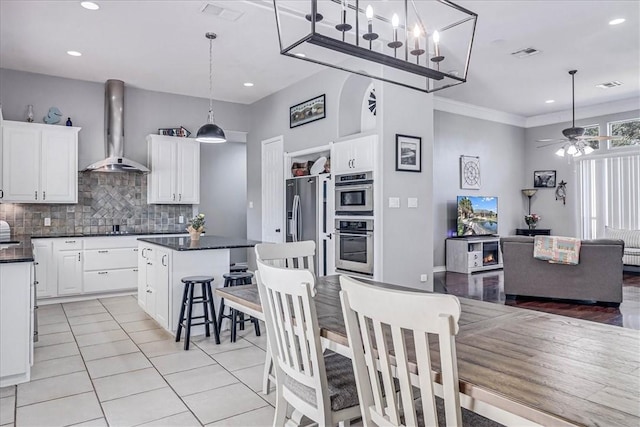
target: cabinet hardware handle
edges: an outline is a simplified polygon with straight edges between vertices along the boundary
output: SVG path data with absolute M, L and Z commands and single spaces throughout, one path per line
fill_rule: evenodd
M 1 188 L 0 191 L 0 199 L 4 197 L 4 192 Z
M 76 243 L 76 241 L 74 240 L 66 240 L 65 243 Z
M 176 198 L 175 196 L 175 193 L 173 193 L 172 198 L 174 202 Z
M 78 253 L 78 261 L 81 261 L 81 253 Z
M 165 264 L 165 260 L 167 257 L 166 253 L 164 256 L 163 254 L 162 260 L 161 262 L 163 266 L 167 266 L 167 264 Z
M 43 191 L 43 200 L 46 200 L 46 191 Z
M 144 259 L 145 255 L 145 250 L 148 248 L 143 248 L 141 254 L 141 255 Z
M 134 248 L 133 250 L 134 252 L 138 252 L 138 248 Z
M 33 193 L 35 193 L 35 200 L 38 200 L 37 191 L 37 190 Z
M 151 293 L 153 292 L 149 289 L 147 289 L 146 291 L 147 293 Z
M 34 262 L 34 265 L 39 265 L 39 263 L 38 262 Z
M 135 268 L 134 267 L 133 272 L 138 272 L 138 270 L 139 269 Z
M 99 250 L 98 253 L 107 253 L 110 251 L 106 250 Z
M 181 201 L 182 195 L 180 192 L 179 197 L 179 201 Z
M 109 273 L 106 271 L 102 271 L 97 273 L 100 275 L 104 275 Z
M 282 231 L 280 230 L 282 229 L 278 228 L 274 230 L 276 231 L 275 232 L 279 233 Z
M 38 285 L 40 283 L 38 281 L 34 281 L 34 285 Z

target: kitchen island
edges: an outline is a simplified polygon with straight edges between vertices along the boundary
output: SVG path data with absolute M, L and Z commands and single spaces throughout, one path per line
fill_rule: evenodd
M 0 242 L 0 387 L 26 382 L 30 380 L 30 371 L 33 359 L 34 298 L 33 300 L 34 284 L 32 278 L 33 264 L 34 260 L 30 241 L 28 237 L 18 237 L 6 242 Z
M 223 274 L 228 273 L 230 265 L 230 250 L 237 248 L 250 248 L 261 242 L 241 238 L 203 235 L 199 240 L 192 240 L 188 237 L 148 237 L 138 239 L 138 304 L 165 329 L 174 334 L 177 328 L 184 287 L 181 279 L 186 276 L 205 275 L 214 277 L 212 288 L 222 287 L 224 283 Z M 199 335 L 204 333 L 204 326 L 194 326 L 190 335 Z M 202 306 L 198 303 L 194 308 L 196 317 L 202 315 Z M 217 297 L 214 297 L 216 310 L 219 306 Z M 195 291 L 198 297 L 199 286 Z

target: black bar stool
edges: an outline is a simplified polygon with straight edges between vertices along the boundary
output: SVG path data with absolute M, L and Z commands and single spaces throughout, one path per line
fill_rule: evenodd
M 176 336 L 176 342 L 180 341 L 181 334 L 183 326 L 185 329 L 185 337 L 184 350 L 188 350 L 190 341 L 191 326 L 205 325 L 205 332 L 207 337 L 211 336 L 209 324 L 213 324 L 214 334 L 216 344 L 220 344 L 219 331 L 218 325 L 216 321 L 216 313 L 213 301 L 213 296 L 211 288 L 211 282 L 215 279 L 210 276 L 190 276 L 180 279 L 185 285 Z M 203 303 L 203 316 L 193 316 L 193 303 Z M 201 296 L 193 296 L 196 284 L 201 284 Z M 192 319 L 204 319 L 204 322 L 192 323 Z M 187 312 L 185 317 L 185 307 Z
M 244 326 L 245 322 L 250 321 L 254 324 L 255 331 L 257 336 L 261 336 L 258 318 L 251 317 L 245 320 L 244 313 L 229 307 L 230 313 L 225 315 L 225 307 L 224 298 L 222 298 L 220 302 L 218 316 L 218 329 L 220 330 L 224 318 L 227 318 L 231 320 L 231 342 L 235 342 L 237 336 L 236 332 L 238 323 L 240 324 L 240 329 L 244 331 Z M 240 285 L 247 285 L 252 283 L 253 274 L 249 272 L 232 272 L 223 275 L 225 281 L 223 287 L 225 288 Z
M 234 263 L 230 265 L 230 273 L 247 272 L 248 268 L 249 267 L 245 264 L 238 264 Z

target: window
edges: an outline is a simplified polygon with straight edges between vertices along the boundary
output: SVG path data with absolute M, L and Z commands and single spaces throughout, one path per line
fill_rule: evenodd
M 603 238 L 605 226 L 626 229 L 640 229 L 640 154 L 626 154 L 600 157 L 579 161 L 579 186 L 581 225 L 582 239 Z
M 608 131 L 608 135 L 622 137 L 622 139 L 611 140 L 609 143 L 609 148 L 615 148 L 640 145 L 640 118 L 632 119 L 608 123 L 609 130 Z
M 584 126 L 585 132 L 584 131 L 584 136 L 599 136 L 600 134 L 600 126 L 596 124 L 597 125 L 594 125 Z M 589 146 L 595 150 L 598 150 L 600 147 L 600 141 L 594 140 L 587 140 L 586 142 Z

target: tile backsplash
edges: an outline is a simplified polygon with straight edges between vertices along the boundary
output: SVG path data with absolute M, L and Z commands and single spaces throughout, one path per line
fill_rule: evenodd
M 88 234 L 103 234 L 112 231 L 112 225 L 120 225 L 120 232 L 183 232 L 187 226 L 186 222 L 194 215 L 194 205 L 147 205 L 147 180 L 148 176 L 130 172 L 122 173 L 109 173 L 81 172 L 78 176 L 78 204 L 24 204 L 0 203 L 0 220 L 8 221 L 14 234 L 48 235 L 81 233 Z M 51 217 L 51 226 L 44 227 L 44 220 Z M 179 224 L 177 218 L 182 215 L 185 219 L 185 224 Z

